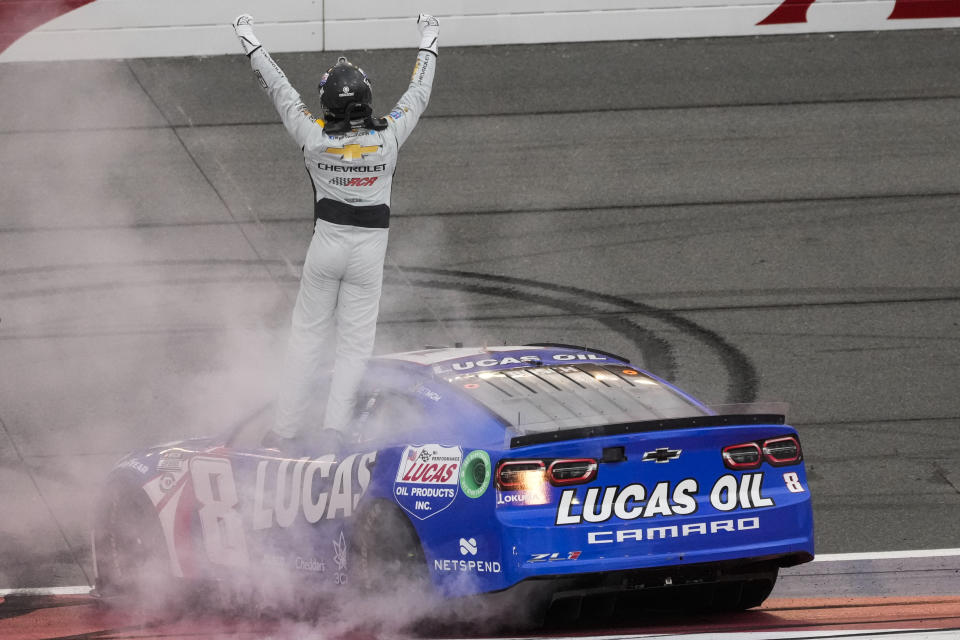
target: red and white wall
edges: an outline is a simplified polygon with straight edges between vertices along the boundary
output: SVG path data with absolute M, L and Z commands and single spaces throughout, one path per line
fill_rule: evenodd
M 406 47 L 417 38 L 411 22 L 419 11 L 434 13 L 442 20 L 442 42 L 444 46 L 748 35 L 813 32 L 960 27 L 960 0 L 487 0 L 483 2 L 458 0 L 239 0 L 0 0 L 0 61 L 149 57 L 236 53 L 237 46 L 229 24 L 235 15 L 246 11 L 255 17 L 261 39 L 273 51 L 332 50 Z

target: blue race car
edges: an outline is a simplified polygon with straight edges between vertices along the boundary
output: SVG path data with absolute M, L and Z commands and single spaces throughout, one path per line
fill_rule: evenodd
M 614 598 L 644 592 L 679 594 L 694 588 L 703 607 L 732 610 L 758 606 L 772 590 L 780 568 L 813 560 L 812 510 L 799 439 L 782 414 L 751 411 L 743 406 L 719 412 L 613 354 L 563 344 L 486 348 L 439 348 L 372 358 L 359 393 L 355 423 L 356 441 L 338 452 L 305 436 L 290 453 L 261 447 L 265 421 L 251 421 L 217 437 L 166 444 L 126 456 L 111 472 L 95 517 L 94 542 L 98 591 L 106 593 L 128 590 L 141 571 L 192 581 L 240 582 L 241 576 L 323 592 L 354 586 L 372 588 L 407 579 L 443 598 L 499 593 L 533 607 L 568 598 Z

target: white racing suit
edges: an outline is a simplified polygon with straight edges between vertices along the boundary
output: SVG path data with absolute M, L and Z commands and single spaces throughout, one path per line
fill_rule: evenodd
M 305 260 L 299 290 L 292 317 L 292 326 L 281 382 L 275 432 L 282 437 L 292 437 L 305 428 L 328 428 L 343 430 L 352 417 L 356 393 L 366 362 L 373 350 L 388 233 L 392 179 L 399 150 L 416 125 L 430 98 L 437 57 L 434 53 L 420 49 L 409 87 L 386 118 L 388 126 L 383 132 L 366 129 L 357 122 L 348 134 L 325 135 L 322 121 L 314 119 L 297 92 L 262 46 L 250 55 L 251 64 L 261 85 L 271 98 L 289 134 L 301 148 L 315 192 L 315 229 Z M 308 417 L 323 366 L 337 337 L 333 372 L 323 425 Z

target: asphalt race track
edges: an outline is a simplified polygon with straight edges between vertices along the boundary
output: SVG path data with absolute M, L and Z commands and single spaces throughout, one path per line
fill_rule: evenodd
M 549 620 L 547 628 L 534 631 L 488 629 L 492 622 L 450 625 L 449 618 L 428 615 L 397 628 L 389 603 L 381 603 L 378 615 L 369 615 L 368 603 L 349 602 L 347 607 L 296 617 L 253 611 L 212 612 L 200 609 L 174 613 L 125 602 L 107 606 L 88 595 L 27 596 L 0 598 L 0 630 L 6 640 L 46 640 L 213 639 L 374 640 L 398 638 L 504 638 L 586 638 L 596 640 L 635 640 L 643 638 L 691 638 L 695 640 L 804 640 L 854 637 L 860 640 L 952 640 L 960 636 L 960 595 L 863 595 L 843 597 L 779 597 L 776 593 L 759 608 L 736 614 L 697 613 L 653 610 L 626 610 L 618 606 L 602 617 L 583 616 L 574 621 Z M 882 570 L 872 571 L 861 566 L 856 581 L 862 593 L 869 593 L 870 585 L 886 584 L 894 592 L 903 587 L 902 579 Z M 843 582 L 842 574 L 834 571 L 826 589 Z M 957 569 L 954 565 L 952 581 L 955 589 Z M 367 611 L 368 615 L 357 615 L 357 610 Z M 785 582 L 796 583 L 789 575 Z M 855 569 L 841 565 L 840 570 Z
M 960 548 L 960 95 L 960 30 L 443 49 L 430 109 L 403 151 L 395 182 L 390 247 L 377 343 L 379 353 L 439 344 L 574 343 L 619 352 L 711 402 L 786 401 L 801 435 L 814 499 L 818 554 Z M 131 448 L 212 432 L 250 416 L 270 403 L 312 218 L 311 191 L 301 160 L 242 56 L 0 65 L 0 546 L 0 589 L 90 584 L 89 506 L 110 464 Z M 415 56 L 413 49 L 346 53 L 373 77 L 376 109 L 386 111 L 403 90 Z M 277 60 L 312 105 L 316 81 L 334 55 L 278 53 Z M 919 597 L 929 595 L 910 581 L 865 594 L 854 579 L 844 597 Z M 957 619 L 956 562 L 934 590 Z

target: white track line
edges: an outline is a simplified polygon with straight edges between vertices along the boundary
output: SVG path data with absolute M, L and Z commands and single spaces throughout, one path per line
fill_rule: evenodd
M 11 596 L 42 596 L 65 595 L 86 595 L 90 593 L 91 587 L 87 585 L 81 586 L 73 586 L 37 588 L 22 588 L 0 589 L 0 597 Z
M 815 556 L 814 562 L 848 561 L 920 558 L 939 557 L 960 556 L 960 548 L 954 548 L 952 549 L 910 550 L 900 551 L 876 552 L 837 554 L 821 554 Z

